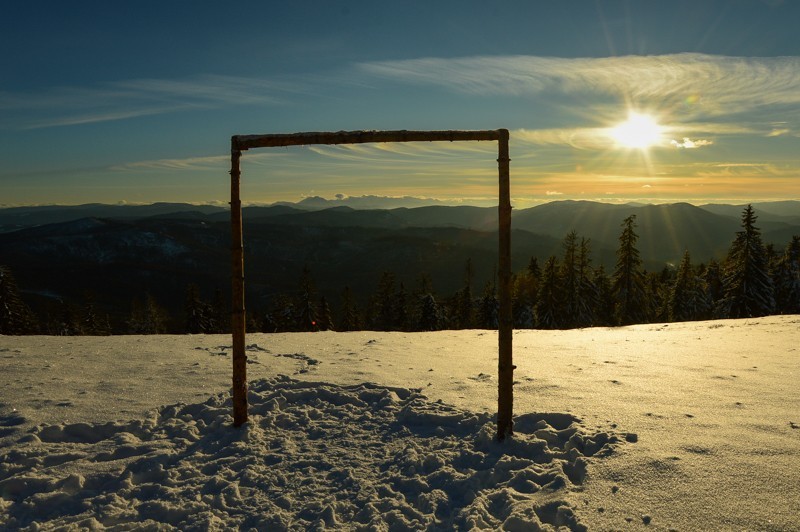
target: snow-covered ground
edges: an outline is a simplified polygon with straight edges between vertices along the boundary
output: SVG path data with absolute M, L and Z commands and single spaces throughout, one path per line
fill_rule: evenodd
M 521 531 L 562 527 L 566 530 L 800 530 L 800 316 L 561 331 L 516 331 L 514 335 L 516 435 L 503 445 L 492 440 L 496 395 L 497 335 L 490 331 L 449 331 L 415 334 L 370 332 L 248 335 L 250 423 L 240 431 L 230 428 L 230 338 L 226 336 L 0 337 L 0 529 L 220 529 L 235 528 L 267 530 L 324 528 L 409 530 L 487 527 Z

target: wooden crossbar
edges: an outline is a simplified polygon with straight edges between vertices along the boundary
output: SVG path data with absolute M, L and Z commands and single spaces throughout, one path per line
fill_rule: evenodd
M 510 235 L 511 217 L 509 163 L 509 132 L 505 129 L 492 130 L 461 130 L 417 131 L 412 130 L 374 131 L 309 132 L 288 134 L 234 135 L 231 139 L 231 172 L 232 290 L 233 382 L 233 424 L 238 427 L 247 422 L 247 388 L 245 342 L 244 260 L 243 251 L 242 208 L 240 193 L 240 160 L 242 152 L 254 148 L 325 144 L 329 145 L 367 143 L 457 141 L 498 141 L 499 205 L 499 252 L 498 387 L 497 439 L 502 440 L 513 433 L 513 372 L 512 333 Z
M 459 141 L 499 141 L 503 133 L 508 134 L 507 130 L 472 130 L 468 131 L 454 130 L 430 131 L 397 130 L 393 131 L 350 131 L 328 132 L 310 132 L 287 134 L 238 135 L 232 136 L 232 145 L 235 149 L 242 150 L 263 147 L 274 147 L 319 144 L 346 144 L 369 143 L 404 142 Z

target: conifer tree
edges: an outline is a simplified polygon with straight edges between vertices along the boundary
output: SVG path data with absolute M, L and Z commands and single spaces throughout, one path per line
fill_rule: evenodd
M 444 320 L 442 307 L 437 301 L 435 296 L 431 278 L 427 272 L 421 272 L 417 279 L 417 286 L 413 293 L 413 303 L 411 306 L 411 320 L 413 330 L 420 331 L 432 331 L 442 329 Z
M 738 232 L 728 252 L 723 275 L 724 297 L 721 304 L 723 315 L 732 318 L 757 317 L 770 314 L 775 308 L 773 285 L 769 272 L 768 256 L 761 239 L 760 231 L 755 225 L 757 218 L 751 205 L 747 205 L 742 215 L 742 231 Z
M 396 328 L 401 331 L 410 331 L 411 327 L 408 306 L 407 293 L 403 282 L 400 282 L 400 284 L 396 294 L 394 314 Z
M 468 258 L 465 266 L 464 285 L 456 294 L 454 300 L 454 320 L 453 327 L 457 329 L 467 329 L 474 327 L 475 318 L 475 314 L 473 302 L 473 297 L 471 288 L 474 275 L 471 258 Z
M 777 265 L 774 276 L 774 280 L 777 312 L 784 314 L 800 314 L 800 236 L 793 236 L 785 250 Z
M 353 331 L 360 330 L 361 326 L 356 303 L 353 297 L 352 292 L 349 286 L 345 286 L 341 297 L 342 301 L 341 308 L 341 319 L 338 328 L 339 331 Z
M 228 306 L 221 290 L 218 288 L 215 289 L 213 298 L 211 304 L 211 323 L 210 332 L 220 334 L 230 332 L 230 311 L 228 310 Z
M 533 306 L 534 302 L 533 293 L 533 284 L 532 277 L 527 269 L 512 276 L 512 315 L 515 328 L 532 328 L 534 325 Z
M 319 307 L 319 318 L 318 322 L 319 330 L 334 330 L 333 321 L 331 313 L 331 310 L 326 297 L 323 295 L 320 300 Z
M 692 267 L 690 253 L 686 250 L 679 267 L 669 295 L 668 305 L 669 321 L 689 321 L 702 319 L 707 315 L 709 306 L 703 286 L 703 280 L 697 276 Z
M 563 328 L 571 328 L 575 326 L 576 318 L 578 311 L 579 303 L 578 299 L 579 295 L 578 290 L 578 263 L 577 234 L 574 230 L 567 234 L 562 244 L 563 250 L 563 256 L 560 266 L 558 277 L 561 289 L 561 305 L 558 311 L 559 318 L 560 323 Z
M 166 310 L 161 307 L 155 299 L 149 292 L 145 292 L 143 300 L 137 297 L 133 299 L 131 315 L 128 321 L 129 332 L 132 334 L 163 334 L 166 332 L 168 317 Z
M 558 313 L 562 307 L 558 274 L 558 264 L 555 256 L 550 256 L 546 262 L 542 274 L 539 290 L 539 296 L 534 310 L 536 327 L 542 329 L 556 329 L 561 327 L 560 317 Z
M 594 272 L 593 281 L 596 291 L 596 297 L 593 310 L 593 325 L 602 326 L 609 326 L 615 323 L 613 289 L 611 280 L 601 264 Z
M 271 332 L 267 323 L 268 313 L 262 316 L 257 312 L 247 310 L 245 317 L 245 325 L 247 333 L 264 332 Z M 230 332 L 229 324 L 230 320 L 230 317 L 226 317 L 226 331 Z
M 61 336 L 74 336 L 83 335 L 84 332 L 81 326 L 81 321 L 77 311 L 73 305 L 65 300 L 63 298 L 60 302 L 60 311 L 55 334 Z
M 579 243 L 577 233 L 573 230 L 565 238 L 562 244 L 564 250 L 564 254 L 559 271 L 560 290 L 562 298 L 561 302 L 562 306 L 558 312 L 560 326 L 564 328 L 585 327 L 590 325 L 594 322 L 593 309 L 597 294 L 592 277 L 589 239 L 581 238 Z
M 636 215 L 630 215 L 622 223 L 623 230 L 619 238 L 619 247 L 617 251 L 617 261 L 612 280 L 612 288 L 615 301 L 615 320 L 620 325 L 625 325 L 645 322 L 647 318 L 646 309 L 645 275 L 641 268 L 642 264 L 636 244 L 639 236 L 635 233 L 636 222 L 635 224 Z
M 538 259 L 533 255 L 529 261 L 527 269 L 531 276 L 537 281 L 541 276 L 541 270 L 538 263 Z
M 594 310 L 597 304 L 598 291 L 594 281 L 591 265 L 590 240 L 582 237 L 578 250 L 577 265 L 577 287 L 576 304 L 575 313 L 573 317 L 573 325 L 577 327 L 585 327 L 593 325 L 596 321 Z
M 266 332 L 294 332 L 302 330 L 298 328 L 298 316 L 300 313 L 296 303 L 295 299 L 285 294 L 278 294 L 273 300 L 271 304 L 267 319 L 265 319 L 264 327 Z
M 435 331 L 441 329 L 442 317 L 440 308 L 432 293 L 426 293 L 419 296 L 419 320 L 416 328 L 421 331 Z
M 111 329 L 107 316 L 104 318 L 99 315 L 96 307 L 94 295 L 90 293 L 86 293 L 83 311 L 81 318 L 81 329 L 83 334 L 95 336 L 102 336 L 111 334 Z
M 669 299 L 671 287 L 674 281 L 674 275 L 670 268 L 665 266 L 660 273 L 644 271 L 645 281 L 645 317 L 644 322 L 665 322 L 669 321 Z
M 514 326 L 527 329 L 533 328 L 536 324 L 535 307 L 539 292 L 539 283 L 541 279 L 542 272 L 539 266 L 539 262 L 535 257 L 531 257 L 527 268 L 515 276 L 512 282 L 511 304 L 514 321 Z
M 185 329 L 188 334 L 198 334 L 210 332 L 211 327 L 211 307 L 201 299 L 198 286 L 192 283 L 187 286 L 184 305 L 184 309 L 186 316 L 186 322 Z
M 720 306 L 720 302 L 724 295 L 724 289 L 722 279 L 722 274 L 720 265 L 716 260 L 712 258 L 706 267 L 702 277 L 704 283 L 705 298 L 709 306 L 709 312 L 706 317 L 724 317 L 718 314 Z M 713 311 L 717 308 L 717 312 Z
M 35 332 L 36 326 L 36 321 L 33 314 L 28 307 L 22 300 L 19 294 L 19 290 L 14 276 L 9 268 L 0 264 L 0 334 L 5 335 L 16 335 L 31 334 Z
M 392 272 L 386 272 L 383 273 L 379 282 L 373 305 L 374 311 L 374 326 L 376 330 L 385 331 L 392 331 L 395 327 L 396 316 L 395 313 L 396 309 L 395 276 Z
M 487 329 L 498 329 L 499 304 L 496 293 L 496 287 L 494 283 L 487 281 L 481 298 L 480 298 L 476 320 L 478 328 Z
M 319 330 L 318 317 L 318 310 L 314 300 L 316 290 L 309 266 L 305 265 L 303 269 L 300 281 L 299 299 L 298 302 L 299 311 L 297 318 L 296 330 L 304 332 L 310 332 Z

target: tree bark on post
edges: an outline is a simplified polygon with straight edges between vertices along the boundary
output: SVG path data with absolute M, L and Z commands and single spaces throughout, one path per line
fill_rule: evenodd
M 509 163 L 509 132 L 505 129 L 492 130 L 461 131 L 455 130 L 425 131 L 404 130 L 394 131 L 361 131 L 311 132 L 288 134 L 242 135 L 233 136 L 231 142 L 231 224 L 232 228 L 233 300 L 232 320 L 233 340 L 233 396 L 234 426 L 239 426 L 247 421 L 247 395 L 245 337 L 244 274 L 239 160 L 242 152 L 253 148 L 306 145 L 311 144 L 353 144 L 383 142 L 485 141 L 498 141 L 499 195 L 499 276 L 498 363 L 499 373 L 498 396 L 498 425 L 497 438 L 502 441 L 513 432 L 513 378 L 512 333 L 510 235 L 511 217 Z
M 498 212 L 499 216 L 499 305 L 498 328 L 498 401 L 497 440 L 502 441 L 513 433 L 513 371 L 515 367 L 513 363 L 512 344 L 513 326 L 511 298 L 511 277 L 510 238 L 511 216 L 509 166 L 509 131 L 499 129 L 500 135 L 498 142 L 499 198 Z
M 234 426 L 238 427 L 247 422 L 247 387 L 245 341 L 244 265 L 243 246 L 242 209 L 240 195 L 240 162 L 241 152 L 234 137 L 231 148 L 231 218 L 232 240 L 231 246 L 232 264 L 232 309 L 231 324 L 232 328 L 233 364 L 232 393 Z

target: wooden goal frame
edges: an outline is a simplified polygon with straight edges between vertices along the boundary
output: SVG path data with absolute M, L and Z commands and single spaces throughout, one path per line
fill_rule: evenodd
M 510 241 L 511 210 L 509 176 L 509 133 L 507 129 L 492 130 L 398 131 L 363 131 L 311 132 L 288 134 L 234 135 L 231 139 L 231 175 L 232 294 L 233 388 L 233 426 L 238 427 L 247 422 L 247 380 L 246 376 L 244 270 L 240 160 L 242 152 L 253 148 L 321 144 L 325 145 L 400 142 L 469 141 L 498 141 L 499 203 L 499 252 L 498 385 L 497 439 L 502 441 L 513 432 L 513 372 L 512 333 Z

